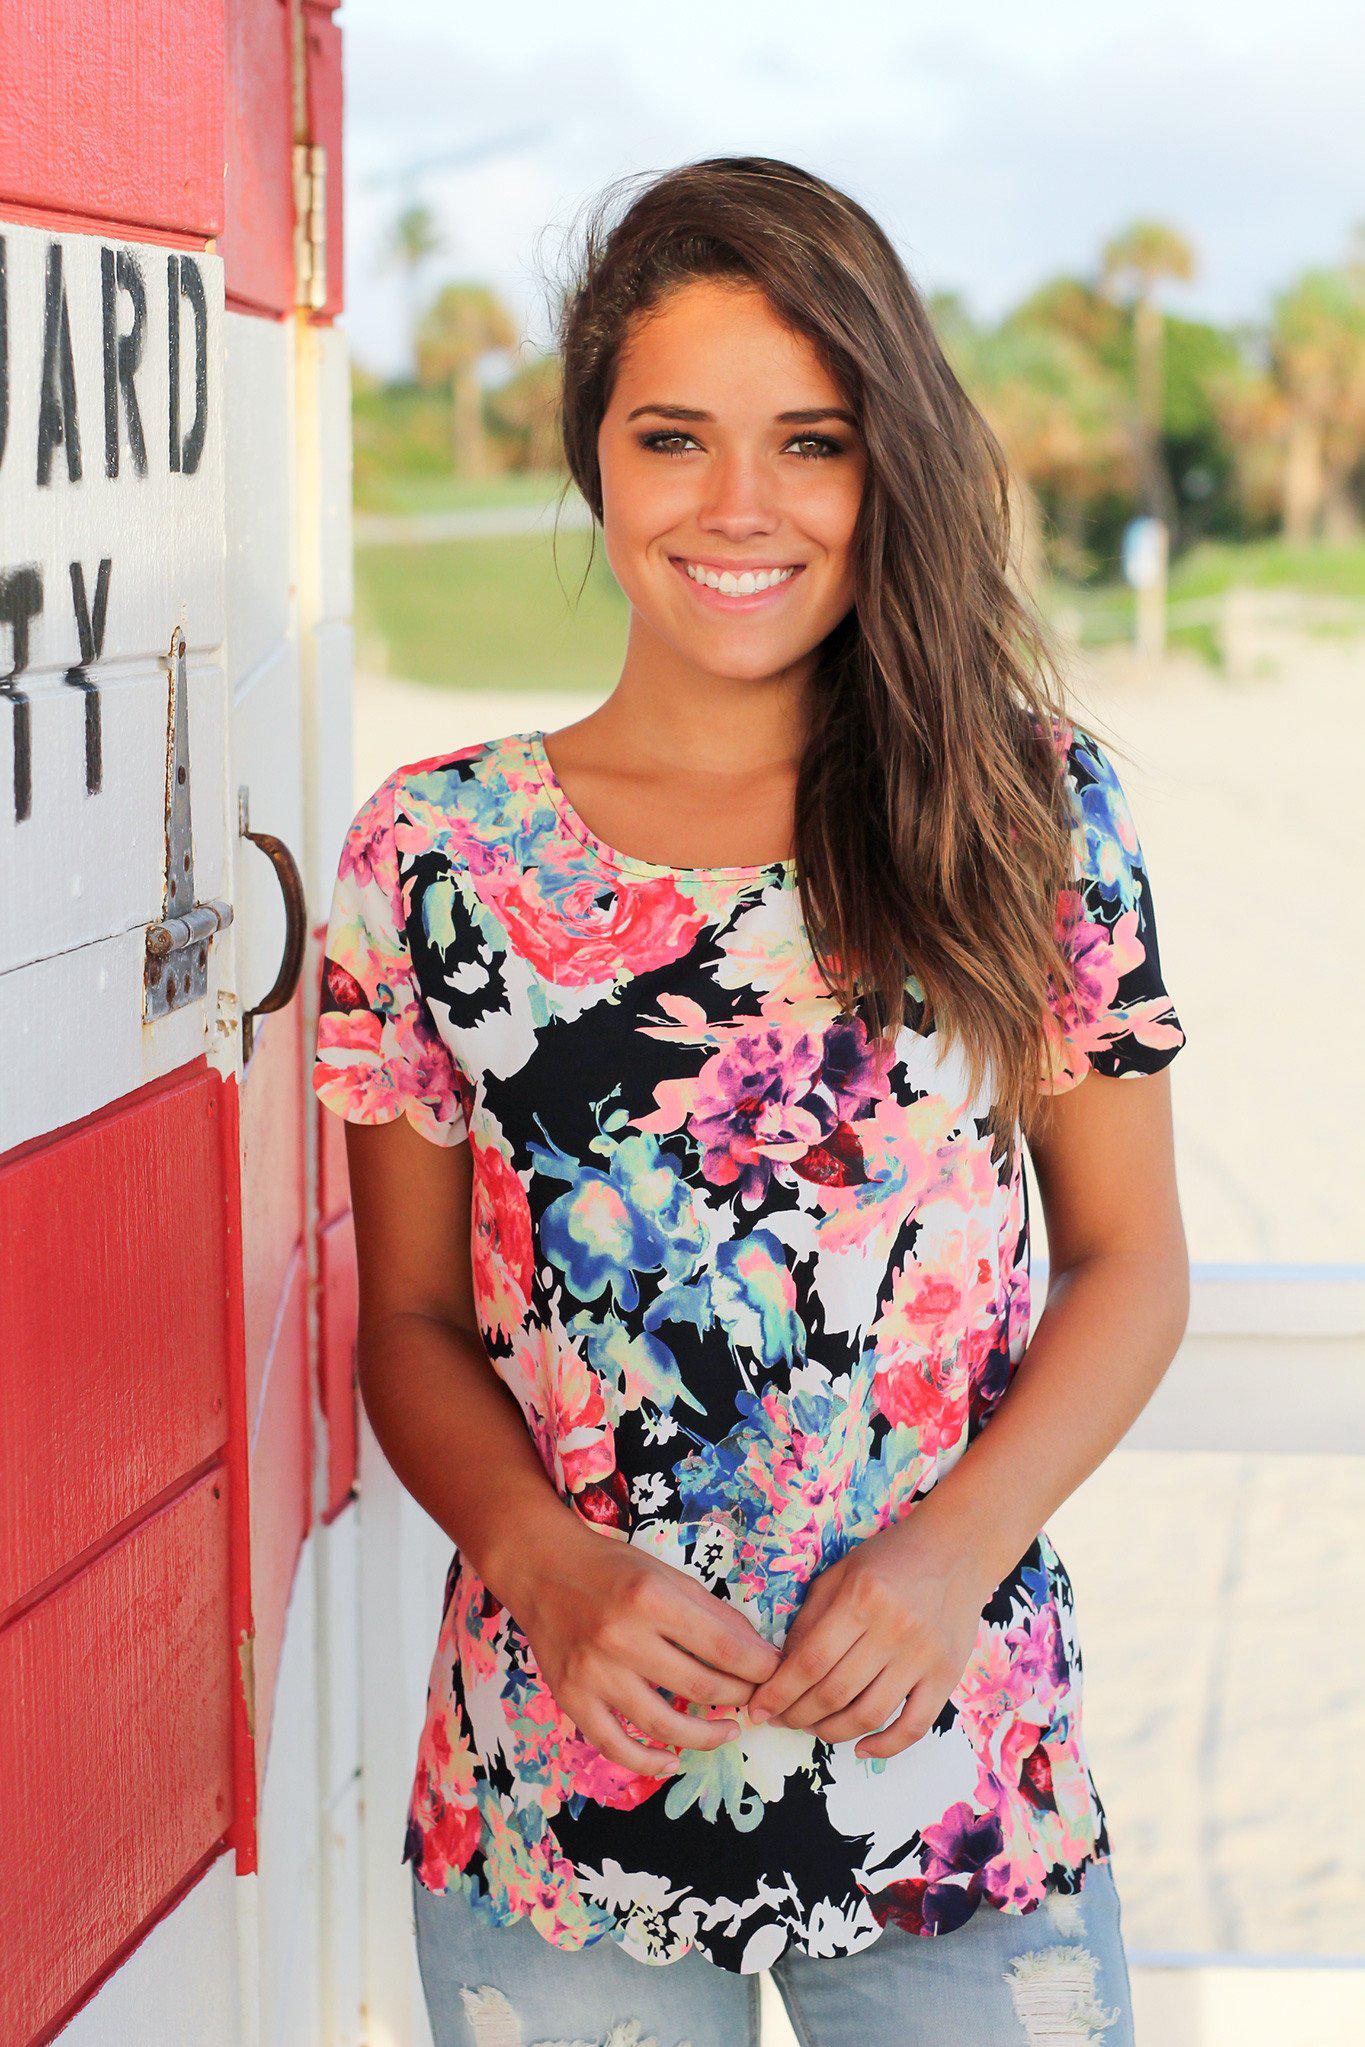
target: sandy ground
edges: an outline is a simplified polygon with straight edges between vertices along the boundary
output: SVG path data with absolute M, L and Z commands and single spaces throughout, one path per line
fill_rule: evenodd
M 1365 2035 L 1365 1972 L 1333 1966 L 1365 1954 L 1365 1659 L 1346 1631 L 1365 1610 L 1365 1458 L 1117 1451 L 1049 1523 L 1076 1586 L 1091 1763 L 1109 1814 L 1143 2041 L 1177 2047 L 1331 2047 Z M 1357 886 L 1365 829 L 1360 787 L 1365 731 L 1365 651 L 1308 646 L 1274 678 L 1234 686 L 1183 660 L 1145 668 L 1125 654 L 1093 659 L 1075 683 L 1079 708 L 1111 749 L 1133 809 L 1152 878 L 1165 975 L 1190 1039 L 1172 1068 L 1182 1201 L 1195 1262 L 1359 1262 L 1365 1254 L 1365 1207 L 1356 1152 L 1365 1128 L 1360 1026 L 1365 990 Z M 567 723 L 593 700 L 544 690 L 484 697 L 363 677 L 356 692 L 356 799 L 399 762 L 503 732 Z M 790 2035 L 774 2005 L 767 2030 L 773 2047 L 788 2047 Z M 1197 1956 L 1229 1967 L 1174 1967 Z

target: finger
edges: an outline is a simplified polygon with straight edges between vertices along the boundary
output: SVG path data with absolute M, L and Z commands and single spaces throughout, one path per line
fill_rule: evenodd
M 747 1704 L 754 1691 L 754 1684 L 721 1670 L 683 1650 L 665 1637 L 654 1637 L 643 1643 L 637 1669 L 644 1678 L 698 1703 L 736 1707 Z
M 905 1703 L 907 1696 L 905 1683 L 884 1670 L 877 1678 L 839 1710 L 812 1724 L 810 1729 L 819 1739 L 833 1743 L 880 1731 L 893 1713 L 898 1713 Z
M 781 1714 L 781 1724 L 818 1731 L 817 1724 L 843 1709 L 884 1675 L 887 1667 L 887 1654 L 868 1634 L 862 1634 L 825 1674 L 791 1702 Z M 879 1723 L 865 1721 L 859 1732 Z M 896 1694 L 898 1700 L 906 1695 L 903 1684 Z
M 626 1769 L 652 1777 L 672 1776 L 679 1766 L 676 1754 L 655 1750 L 633 1739 L 606 1705 L 595 1703 L 584 1708 L 580 1716 L 570 1716 L 581 1733 L 609 1760 Z
M 789 1647 L 774 1675 L 756 1690 L 749 1704 L 750 1722 L 779 1718 L 791 1704 L 813 1685 L 821 1681 L 862 1632 L 862 1625 L 845 1609 L 834 1605 L 802 1635 L 794 1650 Z
M 948 1695 L 922 1680 L 912 1688 L 900 1713 L 887 1727 L 860 1740 L 854 1751 L 857 1756 L 890 1756 L 900 1752 L 922 1738 L 932 1726 Z
M 776 1671 L 782 1655 L 738 1609 L 703 1587 L 686 1573 L 677 1573 L 683 1581 L 682 1596 L 672 1617 L 660 1630 L 679 1647 L 717 1669 L 757 1685 Z
M 614 1686 L 611 1704 L 615 1710 L 625 1713 L 648 1739 L 685 1748 L 713 1749 L 740 1732 L 737 1721 L 690 1714 L 675 1708 L 645 1680 L 629 1672 L 622 1672 Z

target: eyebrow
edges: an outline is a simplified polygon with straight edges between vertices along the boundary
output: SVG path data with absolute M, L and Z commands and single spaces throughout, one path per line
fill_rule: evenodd
M 854 414 L 841 407 L 821 407 L 784 411 L 773 416 L 781 423 L 812 424 L 825 419 L 840 419 L 856 429 L 859 424 Z M 714 420 L 714 415 L 700 409 L 650 403 L 634 407 L 627 416 L 627 423 L 642 414 L 650 413 L 672 419 L 704 422 Z

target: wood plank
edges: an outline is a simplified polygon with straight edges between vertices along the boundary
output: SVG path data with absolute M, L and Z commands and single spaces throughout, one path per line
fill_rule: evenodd
M 166 655 L 174 626 L 182 625 L 191 655 L 217 648 L 224 634 L 223 417 L 223 267 L 220 257 L 87 234 L 60 234 L 6 221 L 1 225 L 6 259 L 9 416 L 6 459 L 0 466 L 0 516 L 7 562 L 31 571 L 22 593 L 26 614 L 7 636 L 8 660 L 25 690 L 44 671 L 71 695 L 68 670 Z M 71 351 L 60 345 L 63 307 Z M 106 311 L 117 336 L 106 349 Z M 127 161 L 136 173 L 143 157 L 140 148 Z
M 325 1519 L 340 1513 L 349 1498 L 357 1476 L 357 1394 L 355 1363 L 358 1302 L 358 1285 L 355 1242 L 350 1211 L 319 1230 L 319 1365 L 321 1405 L 328 1433 Z
M 0 95 L 0 209 L 18 205 L 65 221 L 108 222 L 206 241 L 223 230 L 223 119 L 224 29 L 222 0 L 84 0 L 10 0 L 3 13 L 4 91 Z
M 295 1255 L 269 1360 L 250 1451 L 250 1535 L 252 1612 L 254 1623 L 254 1732 L 258 1788 L 265 1770 L 287 1611 L 301 1550 L 311 1522 L 312 1411 L 307 1338 L 307 1278 L 303 1256 Z
M 292 325 L 229 310 L 225 322 L 225 518 L 227 538 L 225 663 L 234 701 L 270 660 L 287 670 L 298 668 L 293 586 L 296 575 L 295 496 L 298 486 L 294 420 L 296 330 Z M 271 477 L 270 489 L 261 488 L 263 476 Z
M 233 1788 L 229 1634 L 228 1487 L 221 1470 L 201 1478 L 0 1631 L 0 1779 L 7 1787 L 0 1836 L 0 2040 L 26 2042 L 62 2012 L 220 1846 L 232 1820 Z
M 225 101 L 226 193 L 225 223 L 219 247 L 225 266 L 228 305 L 283 319 L 293 306 L 292 61 L 289 9 L 285 0 L 227 0 Z
M 220 1080 L 200 1063 L 56 1136 L 19 1149 L 0 1162 L 0 1300 L 4 1300 L 4 1371 L 0 1375 L 0 1615 L 224 1448 L 227 1433 L 229 1354 L 223 1307 L 229 1281 L 218 1121 L 222 1111 Z
M 171 2047 L 172 2042 L 194 2047 L 240 2047 L 248 2036 L 237 1948 L 239 1904 L 231 1857 L 220 1855 L 168 1914 L 155 1924 L 128 1956 L 72 2018 L 61 2035 L 61 2047 Z
M 298 989 L 288 1006 L 256 1020 L 252 1054 L 240 1086 L 243 1263 L 246 1403 L 253 1433 L 258 1423 L 260 1396 L 296 1263 L 302 1253 L 305 1205 L 303 1123 L 301 998 Z
M 302 0 L 306 53 L 306 92 L 309 141 L 326 149 L 325 235 L 326 239 L 326 295 L 324 305 L 310 316 L 315 322 L 335 320 L 344 309 L 343 176 L 343 69 L 341 29 L 333 17 L 334 0 Z

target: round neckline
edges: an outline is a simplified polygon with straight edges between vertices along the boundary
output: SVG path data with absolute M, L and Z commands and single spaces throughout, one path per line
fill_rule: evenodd
M 591 829 L 572 803 L 560 783 L 546 750 L 544 730 L 537 730 L 523 735 L 524 744 L 554 809 L 568 831 L 595 854 L 614 867 L 650 878 L 670 877 L 695 880 L 742 880 L 780 874 L 793 876 L 797 864 L 793 858 L 757 863 L 718 865 L 681 865 L 647 860 L 614 847 Z

